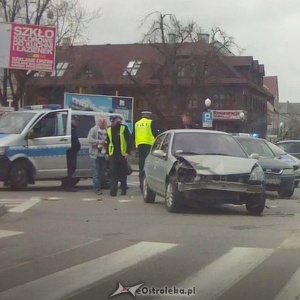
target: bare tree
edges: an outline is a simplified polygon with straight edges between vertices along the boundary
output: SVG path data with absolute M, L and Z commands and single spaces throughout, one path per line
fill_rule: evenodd
M 145 83 L 145 79 L 134 75 L 128 72 L 128 76 L 135 84 L 136 88 L 153 111 L 166 123 L 172 119 L 180 120 L 179 116 L 183 111 L 188 109 L 192 102 L 195 101 L 205 93 L 205 87 L 209 80 L 217 80 L 218 77 L 223 55 L 233 55 L 230 49 L 234 47 L 241 52 L 243 50 L 238 47 L 231 36 L 229 36 L 219 28 L 215 27 L 210 30 L 209 34 L 204 33 L 201 27 L 194 21 L 179 21 L 174 14 L 163 14 L 159 12 L 152 12 L 145 17 L 142 21 L 140 27 L 148 26 L 146 34 L 143 36 L 142 43 L 148 43 L 154 51 L 155 55 L 143 62 L 143 66 L 147 71 L 151 80 L 151 85 Z M 168 112 L 169 116 L 165 113 Z
M 70 44 L 87 42 L 89 40 L 88 35 L 87 26 L 91 21 L 100 17 L 100 9 L 97 8 L 92 11 L 81 5 L 80 0 L 0 0 L 0 21 L 9 22 L 17 22 L 27 24 L 53 26 L 57 27 L 57 45 L 61 45 L 64 38 L 68 38 L 70 43 Z M 5 105 L 7 100 L 7 87 L 10 87 L 13 96 L 15 108 L 18 103 L 23 96 L 25 84 L 28 78 L 34 74 L 32 71 L 31 73 L 21 70 L 4 70 L 0 92 L 0 100 L 3 106 Z M 15 88 L 13 76 L 15 77 L 17 84 Z

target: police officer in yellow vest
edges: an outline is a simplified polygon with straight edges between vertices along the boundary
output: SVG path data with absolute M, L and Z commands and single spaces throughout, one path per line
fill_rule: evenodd
M 140 189 L 142 193 L 143 181 L 143 171 L 146 157 L 147 157 L 150 151 L 151 147 L 154 142 L 155 138 L 158 134 L 158 130 L 154 121 L 151 119 L 152 113 L 148 111 L 142 111 L 142 118 L 138 121 L 135 124 L 133 135 L 133 140 L 135 141 L 135 145 L 138 151 L 139 163 L 139 175 Z
M 127 185 L 127 161 L 131 152 L 132 144 L 131 134 L 127 126 L 121 123 L 123 119 L 118 115 L 110 115 L 111 126 L 107 127 L 107 149 L 109 158 L 110 180 L 111 187 L 110 188 L 110 196 L 117 196 L 118 184 L 119 180 L 121 184 L 121 195 L 126 195 Z

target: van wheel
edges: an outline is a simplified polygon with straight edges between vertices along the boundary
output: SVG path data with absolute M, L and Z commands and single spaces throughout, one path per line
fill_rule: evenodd
M 22 162 L 20 161 L 21 162 L 16 162 L 12 165 L 10 173 L 10 183 L 11 189 L 15 191 L 19 191 L 26 190 L 29 182 L 29 178 L 28 173 L 27 163 L 23 161 Z

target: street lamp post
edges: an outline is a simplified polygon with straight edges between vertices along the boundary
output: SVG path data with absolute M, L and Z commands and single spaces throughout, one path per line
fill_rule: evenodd
M 282 140 L 283 138 L 283 130 L 284 124 L 285 123 L 281 122 L 279 124 L 279 139 Z
M 209 108 L 211 105 L 211 101 L 208 97 L 204 102 L 206 107 L 206 112 L 205 110 L 202 114 L 202 127 L 208 127 L 212 128 L 213 126 L 213 115 L 212 110 L 211 112 Z
M 242 129 L 243 130 L 241 130 L 243 134 L 244 132 L 244 124 L 245 116 L 244 112 L 241 112 L 239 115 L 240 118 L 242 122 L 242 127 L 241 125 Z

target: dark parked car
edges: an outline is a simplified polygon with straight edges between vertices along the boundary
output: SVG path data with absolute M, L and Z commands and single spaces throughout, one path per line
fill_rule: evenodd
M 300 159 L 300 140 L 287 140 L 285 141 L 281 141 L 276 143 L 276 145 L 285 151 L 285 152 L 290 154 Z
M 280 197 L 289 198 L 293 195 L 294 191 L 295 173 L 292 165 L 291 165 L 286 162 L 280 161 L 273 152 L 264 139 L 248 137 L 240 136 L 235 137 L 244 148 L 248 155 L 253 155 L 254 152 L 260 156 L 258 162 L 263 169 L 265 174 L 265 182 L 267 191 L 277 191 Z

